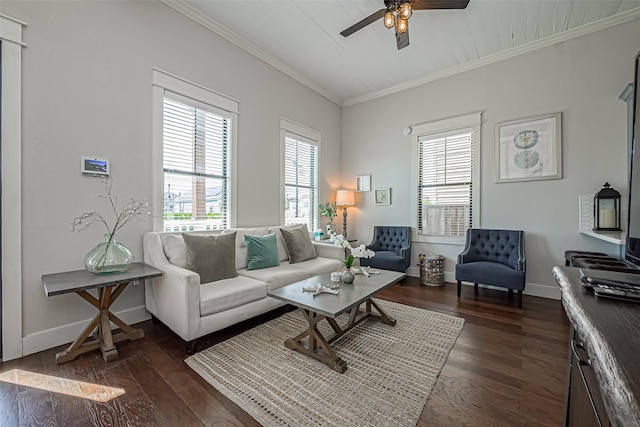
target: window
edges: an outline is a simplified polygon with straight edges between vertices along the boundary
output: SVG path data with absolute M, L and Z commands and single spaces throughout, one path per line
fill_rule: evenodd
M 479 183 L 479 148 L 480 112 L 465 116 L 417 126 L 415 128 L 417 147 L 417 229 L 420 240 L 438 243 L 458 243 L 458 240 L 430 240 L 430 238 L 463 238 L 468 227 L 478 226 L 478 188 L 473 185 Z
M 318 222 L 318 198 L 319 142 L 320 134 L 284 119 L 281 122 L 283 138 L 284 165 L 283 169 L 284 177 L 284 224 L 289 225 L 302 223 L 307 225 L 310 232 L 316 229 Z M 292 132 L 291 128 L 307 135 L 303 136 Z
M 154 102 L 159 103 L 161 124 L 156 123 L 160 148 L 161 173 L 155 177 L 161 190 L 161 200 L 153 199 L 157 208 L 162 205 L 162 220 L 155 226 L 165 231 L 185 231 L 225 229 L 234 226 L 233 211 L 233 164 L 237 114 L 237 103 L 225 97 L 154 69 L 154 84 L 158 87 L 154 91 Z
M 419 233 L 429 235 L 462 236 L 471 225 L 472 185 L 473 129 L 464 129 L 445 135 L 429 135 L 419 137 L 419 182 L 418 196 L 420 207 L 418 212 L 419 222 Z
M 231 133 L 230 119 L 206 110 L 189 105 L 188 101 L 182 102 L 172 99 L 173 94 L 168 94 L 164 100 L 163 143 L 164 199 L 163 209 L 165 231 L 228 229 L 229 160 L 230 156 L 229 150 Z

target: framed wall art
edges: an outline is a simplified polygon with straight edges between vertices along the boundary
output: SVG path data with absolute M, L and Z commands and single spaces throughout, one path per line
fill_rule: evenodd
M 495 126 L 495 143 L 496 183 L 557 179 L 562 179 L 561 132 L 561 112 L 552 114 L 500 123 Z
M 391 203 L 391 192 L 390 188 L 379 188 L 374 190 L 375 196 L 375 205 L 390 205 Z
M 371 175 L 359 175 L 356 179 L 356 192 L 367 192 L 371 191 Z

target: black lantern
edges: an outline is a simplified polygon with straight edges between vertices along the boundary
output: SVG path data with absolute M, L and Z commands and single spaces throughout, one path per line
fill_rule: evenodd
M 599 192 L 597 192 L 594 198 L 594 231 L 621 231 L 620 224 L 620 202 L 621 196 L 619 192 L 612 188 L 607 181 Z

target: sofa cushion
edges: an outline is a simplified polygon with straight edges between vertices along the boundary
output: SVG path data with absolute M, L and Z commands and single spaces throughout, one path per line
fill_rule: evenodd
M 186 233 L 182 233 L 186 249 L 187 268 L 199 274 L 201 284 L 232 278 L 237 276 L 235 265 L 235 251 L 236 237 L 235 233 L 216 235 L 198 235 Z
M 247 248 L 248 256 L 247 270 L 252 270 L 278 266 L 280 263 L 278 256 L 276 239 L 276 235 L 272 233 L 265 236 L 254 236 L 247 234 L 244 236 Z
M 516 290 L 523 290 L 525 285 L 525 272 L 521 271 L 515 270 L 507 265 L 500 263 L 488 261 L 477 261 L 464 264 L 457 264 L 455 268 L 455 276 L 456 280 L 485 284 L 503 287 Z
M 342 262 L 338 260 L 331 258 L 316 257 L 312 259 L 300 262 L 295 264 L 296 268 L 305 270 L 309 272 L 313 276 L 323 274 L 327 274 L 335 271 L 339 271 L 343 266 Z
M 234 278 L 220 280 L 220 281 L 205 284 L 200 287 L 200 316 L 203 317 L 237 307 L 266 297 L 266 287 L 265 283 L 243 276 L 239 276 Z
M 405 258 L 392 251 L 375 251 L 375 256 L 372 258 L 360 258 L 360 266 L 370 266 L 374 268 L 394 271 L 405 272 Z
M 162 244 L 165 255 L 171 264 L 175 265 L 182 268 L 187 268 L 186 248 L 185 245 L 184 240 L 181 234 L 173 234 L 163 233 L 161 236 Z
M 314 258 L 316 258 L 316 252 L 310 238 L 306 224 L 300 227 L 289 229 L 282 228 L 281 231 L 285 244 L 289 258 L 289 262 L 292 264 Z
M 281 262 L 289 260 L 288 252 L 287 251 L 284 240 L 282 236 L 281 229 L 285 229 L 289 230 L 289 229 L 301 227 L 304 224 L 294 224 L 296 225 L 278 226 L 274 226 L 269 228 L 269 233 L 276 233 L 277 248 L 278 252 L 279 260 Z
M 257 236 L 263 236 L 269 234 L 268 228 L 264 227 L 265 228 L 240 228 L 226 229 L 222 231 L 222 234 L 236 233 L 236 270 L 244 269 L 247 268 L 248 260 L 247 246 L 244 238 L 245 234 Z
M 313 275 L 307 270 L 299 268 L 298 264 L 292 265 L 285 261 L 277 267 L 257 270 L 239 270 L 238 273 L 243 276 L 249 277 L 253 279 L 261 281 L 267 284 L 267 289 L 270 290 L 276 289 L 289 284 L 306 279 Z

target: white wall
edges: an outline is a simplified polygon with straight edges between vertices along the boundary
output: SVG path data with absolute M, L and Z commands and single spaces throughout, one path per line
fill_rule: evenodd
M 631 22 L 388 96 L 345 108 L 343 112 L 342 182 L 354 187 L 357 174 L 372 174 L 372 188 L 392 187 L 392 206 L 374 206 L 373 193 L 357 193 L 357 208 L 349 208 L 350 232 L 362 242 L 369 242 L 373 225 L 416 225 L 411 207 L 416 194 L 411 167 L 415 150 L 410 137 L 404 137 L 401 132 L 406 126 L 439 120 L 478 111 L 482 111 L 481 148 L 481 220 L 475 227 L 518 229 L 526 231 L 527 285 L 526 293 L 551 296 L 559 296 L 551 271 L 553 265 L 564 264 L 563 252 L 567 249 L 597 250 L 615 254 L 619 247 L 578 234 L 578 195 L 595 194 L 606 181 L 622 193 L 626 192 L 627 122 L 626 105 L 617 97 L 633 79 L 634 58 L 640 47 L 640 20 Z M 563 113 L 563 180 L 494 184 L 494 127 L 496 123 L 555 112 Z M 461 246 L 414 243 L 412 250 L 412 265 L 416 265 L 418 253 L 439 253 L 446 256 L 445 267 L 447 279 L 452 280 L 457 255 L 461 250 Z
M 41 281 L 42 274 L 82 269 L 84 256 L 102 237 L 104 230 L 96 225 L 79 233 L 71 233 L 71 220 L 86 210 L 99 210 L 106 215 L 108 206 L 99 198 L 102 188 L 100 179 L 80 176 L 80 156 L 92 156 L 109 159 L 112 167 L 113 190 L 123 201 L 131 197 L 151 200 L 151 72 L 156 67 L 239 100 L 240 110 L 238 137 L 238 226 L 280 224 L 280 157 L 279 124 L 282 116 L 322 132 L 321 200 L 338 185 L 340 165 L 333 160 L 339 157 L 341 140 L 341 108 L 280 72 L 159 2 L 137 1 L 64 2 L 2 1 L 2 13 L 25 22 L 23 60 L 23 204 L 22 208 L 23 332 L 24 354 L 71 341 L 95 311 L 75 294 L 46 298 Z M 131 322 L 145 318 L 143 288 L 129 287 L 113 307 Z M 118 234 L 119 240 L 131 249 L 138 260 L 142 259 L 142 234 L 151 229 L 152 220 L 129 224 Z

